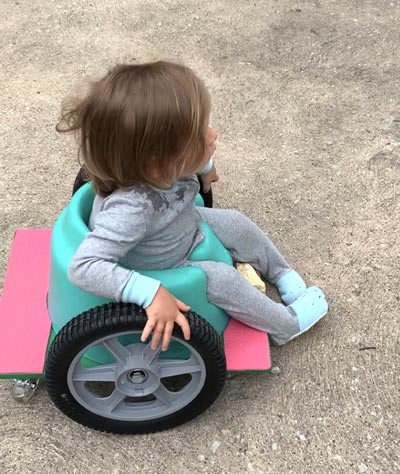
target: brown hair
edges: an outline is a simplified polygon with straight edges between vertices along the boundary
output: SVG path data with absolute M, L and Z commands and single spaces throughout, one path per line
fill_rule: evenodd
M 103 79 L 92 83 L 88 92 L 83 99 L 71 101 L 70 105 L 64 104 L 60 120 L 56 127 L 57 132 L 76 132 L 82 155 L 85 172 L 92 181 L 96 192 L 105 197 L 117 189 L 145 183 L 156 185 L 174 180 L 189 166 L 193 173 L 205 156 L 207 148 L 205 138 L 210 108 L 210 100 L 208 92 L 203 83 L 189 67 L 164 61 L 137 65 L 119 65 L 109 71 Z

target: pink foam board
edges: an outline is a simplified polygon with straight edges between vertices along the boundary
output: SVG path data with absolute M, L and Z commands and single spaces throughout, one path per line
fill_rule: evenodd
M 270 354 L 268 337 L 266 333 L 256 330 L 233 319 L 231 319 L 224 333 L 224 343 L 227 366 L 227 371 L 262 370 L 268 370 L 271 366 Z
M 51 229 L 22 229 L 16 231 L 10 254 L 9 261 L 0 303 L 0 374 L 41 374 L 43 371 L 47 345 L 49 337 L 51 325 L 47 310 L 46 299 L 48 287 L 50 260 L 50 249 Z

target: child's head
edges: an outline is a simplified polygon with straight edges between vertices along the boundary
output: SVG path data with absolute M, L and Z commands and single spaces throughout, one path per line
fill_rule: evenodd
M 77 131 L 85 168 L 98 194 L 106 196 L 116 189 L 145 183 L 161 186 L 170 184 L 185 173 L 189 174 L 198 171 L 207 161 L 207 151 L 206 136 L 210 110 L 210 99 L 209 94 L 202 81 L 188 67 L 168 62 L 161 61 L 138 65 L 120 65 L 115 67 L 102 79 L 93 83 L 85 97 L 69 106 L 64 106 L 61 119 L 56 129 L 61 132 Z

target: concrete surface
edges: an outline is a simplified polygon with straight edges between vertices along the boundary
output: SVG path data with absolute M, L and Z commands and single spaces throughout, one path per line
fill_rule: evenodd
M 116 62 L 176 57 L 193 67 L 207 82 L 214 100 L 213 125 L 219 129 L 218 167 L 222 178 L 215 188 L 216 205 L 243 210 L 268 232 L 307 281 L 324 287 L 331 304 L 329 316 L 304 336 L 272 353 L 280 375 L 242 375 L 228 382 L 222 394 L 210 410 L 191 423 L 168 432 L 138 437 L 109 435 L 91 431 L 63 417 L 50 402 L 43 387 L 29 406 L 16 404 L 10 398 L 8 381 L 0 382 L 0 473 L 226 473 L 400 473 L 399 410 L 399 284 L 400 66 L 400 1 L 256 0 L 183 1 L 117 0 L 82 1 L 74 0 L 1 0 L 0 187 L 0 276 L 2 284 L 14 229 L 21 227 L 49 227 L 68 200 L 78 165 L 73 139 L 57 136 L 54 130 L 61 100 L 87 75 L 99 75 Z

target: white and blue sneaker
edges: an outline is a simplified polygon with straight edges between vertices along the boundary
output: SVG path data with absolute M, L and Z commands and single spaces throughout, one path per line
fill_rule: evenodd
M 304 281 L 300 275 L 295 271 L 291 270 L 279 279 L 275 284 L 280 294 L 282 300 L 286 305 L 290 305 L 298 299 L 306 290 L 306 285 Z
M 297 314 L 300 331 L 287 340 L 289 341 L 293 339 L 310 329 L 314 325 L 323 317 L 327 314 L 328 309 L 328 305 L 324 294 L 320 288 L 314 286 L 306 289 L 305 291 L 298 299 L 288 306 Z

